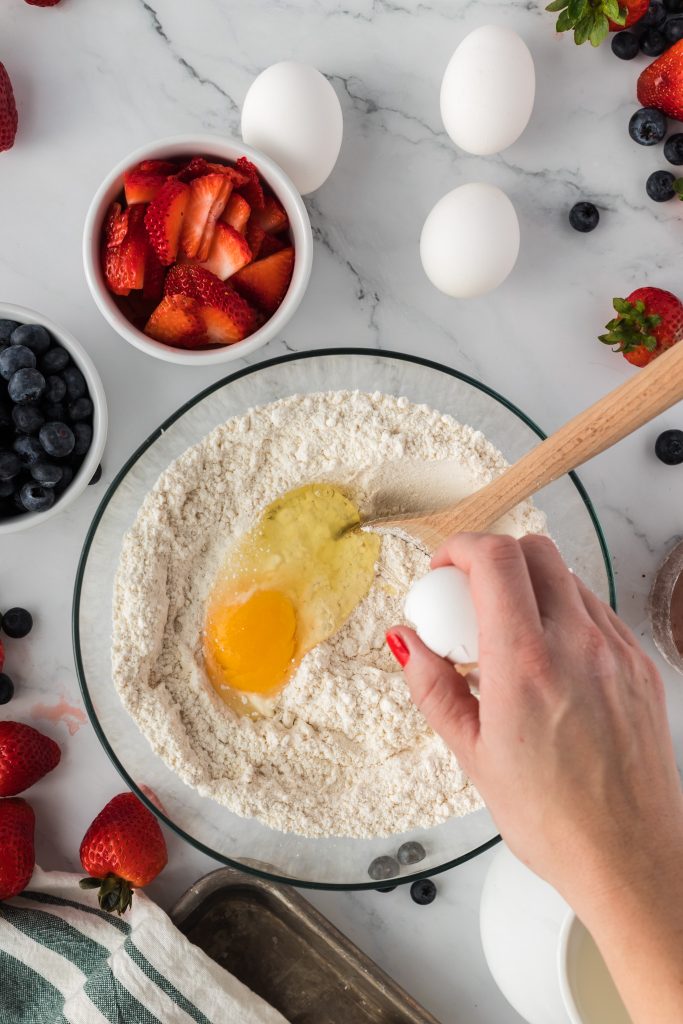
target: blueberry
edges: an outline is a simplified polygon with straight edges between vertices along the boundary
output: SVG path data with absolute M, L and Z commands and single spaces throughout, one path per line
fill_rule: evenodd
M 638 109 L 631 117 L 629 123 L 629 134 L 634 141 L 641 145 L 650 146 L 662 141 L 666 134 L 667 123 L 665 115 L 655 108 L 647 107 Z
M 62 477 L 55 489 L 55 494 L 60 494 L 64 492 L 73 479 L 74 473 L 73 468 L 65 464 L 62 468 Z
M 668 21 L 664 29 L 664 34 L 669 47 L 679 41 L 683 36 L 683 17 L 674 17 Z
M 663 32 L 657 28 L 652 27 L 646 29 L 642 35 L 640 41 L 640 48 L 643 53 L 648 56 L 655 57 L 661 55 L 667 48 L 667 41 Z
M 97 468 L 95 472 L 89 482 L 89 486 L 97 484 L 100 480 L 102 476 L 102 465 L 100 464 Z
M 55 496 L 53 489 L 44 487 L 36 482 L 30 482 L 23 485 L 21 489 L 20 496 L 21 503 L 26 511 L 31 512 L 39 512 L 47 510 L 54 504 Z
M 11 497 L 15 490 L 16 484 L 16 478 L 6 480 L 0 480 L 0 499 L 8 498 Z
M 0 705 L 7 704 L 12 698 L 14 694 L 14 686 L 10 677 L 3 673 L 0 673 Z
M 634 58 L 639 51 L 639 39 L 634 33 L 626 31 L 618 32 L 613 36 L 611 45 L 613 53 L 619 58 L 623 60 L 630 60 Z
M 18 327 L 20 326 L 18 322 L 6 319 L 0 319 L 0 343 L 9 343 L 12 332 Z
M 394 857 L 388 856 L 381 856 L 374 859 L 371 863 L 368 869 L 368 874 L 371 879 L 378 881 L 382 881 L 399 875 L 400 869 L 398 862 Z
M 431 879 L 421 879 L 416 881 L 411 885 L 410 892 L 412 900 L 419 905 L 428 905 L 435 899 L 437 891 L 435 884 Z
M 664 155 L 668 162 L 675 165 L 683 165 L 683 133 L 675 133 L 668 138 L 664 146 Z
M 93 431 L 91 425 L 83 422 L 78 422 L 74 424 L 73 431 L 75 438 L 75 443 L 73 451 L 74 456 L 84 456 L 88 451 L 92 442 Z
M 31 403 L 26 403 L 15 406 L 12 412 L 12 419 L 17 430 L 22 433 L 31 434 L 37 433 L 45 421 L 45 418 L 38 405 Z
M 683 463 L 683 431 L 678 429 L 670 429 L 660 434 L 656 441 L 655 448 L 655 454 L 661 461 L 667 465 L 678 465 Z
M 19 639 L 23 638 L 29 634 L 33 626 L 33 620 L 31 614 L 25 609 L 18 607 L 14 607 L 4 613 L 1 624 L 2 629 L 7 636 L 14 639 Z
M 649 197 L 656 202 L 662 202 L 670 200 L 675 196 L 676 192 L 674 187 L 675 175 L 668 171 L 660 170 L 652 173 L 648 178 L 646 184 L 646 190 Z
M 38 400 L 43 394 L 45 390 L 45 378 L 37 369 L 29 368 L 23 368 L 16 371 L 10 379 L 8 389 L 8 393 L 11 400 L 16 403 L 33 402 Z
M 73 432 L 66 424 L 59 422 L 48 422 L 40 429 L 39 436 L 40 444 L 46 453 L 53 457 L 64 457 L 70 454 L 74 449 L 76 440 Z
M 43 407 L 43 411 L 45 416 L 46 421 L 54 421 L 63 422 L 67 419 L 66 406 L 61 402 L 46 402 Z
M 389 893 L 394 891 L 398 886 L 392 886 L 377 887 L 374 891 L 381 893 Z
M 61 403 L 66 395 L 66 385 L 61 376 L 54 374 L 48 376 L 46 379 L 45 401 L 52 404 Z
M 404 865 L 412 865 L 421 862 L 426 856 L 426 851 L 420 842 L 410 841 L 401 845 L 398 850 L 397 857 L 399 864 Z
M 651 0 L 648 9 L 638 23 L 642 27 L 650 27 L 661 28 L 667 18 L 667 10 L 661 0 Z
M 23 346 L 10 346 L 0 351 L 0 374 L 7 382 L 19 370 L 25 368 L 35 368 L 36 364 L 36 358 L 33 352 L 29 349 Z
M 571 226 L 576 230 L 583 233 L 592 231 L 597 225 L 599 221 L 599 211 L 593 203 L 582 201 L 575 204 L 571 209 L 569 213 L 569 221 Z
M 70 403 L 68 407 L 68 415 L 69 419 L 72 423 L 88 419 L 93 414 L 93 402 L 87 397 L 82 397 Z
M 675 14 L 683 12 L 683 0 L 664 0 L 664 6 L 666 10 L 669 14 Z
M 62 347 L 54 344 L 44 355 L 41 360 L 41 368 L 46 375 L 60 372 L 67 367 L 70 358 L 68 352 Z
M 55 487 L 62 480 L 64 467 L 45 461 L 39 462 L 30 467 L 31 475 L 36 482 L 47 488 Z
M 7 451 L 0 451 L 0 481 L 5 481 L 10 480 L 17 476 L 21 469 L 21 463 L 18 453 Z
M 85 379 L 80 370 L 74 366 L 68 366 L 61 374 L 65 383 L 68 397 L 72 400 L 82 397 L 87 394 L 87 387 Z
M 45 453 L 37 438 L 26 435 L 21 435 L 15 439 L 13 447 L 15 452 L 19 457 L 23 465 L 30 466 L 39 461 L 44 460 Z
M 52 339 L 48 331 L 42 325 L 36 324 L 20 324 L 12 333 L 10 341 L 13 346 L 24 346 L 28 348 L 37 355 L 42 355 L 47 352 L 50 347 Z

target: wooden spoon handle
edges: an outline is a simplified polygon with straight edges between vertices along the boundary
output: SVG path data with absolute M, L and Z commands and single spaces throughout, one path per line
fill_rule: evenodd
M 451 508 L 430 515 L 432 528 L 443 537 L 455 532 L 486 530 L 500 517 L 521 502 L 560 477 L 608 448 L 683 399 L 683 341 L 663 354 L 624 383 L 568 422 L 555 433 L 539 444 L 488 485 Z

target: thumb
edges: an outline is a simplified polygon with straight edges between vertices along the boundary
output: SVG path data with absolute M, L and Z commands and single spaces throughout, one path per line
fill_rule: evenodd
M 412 629 L 401 626 L 392 628 L 386 635 L 388 646 L 403 668 L 413 702 L 422 712 L 428 724 L 445 742 L 465 767 L 473 760 L 475 743 L 479 733 L 479 703 L 471 693 L 467 681 L 450 662 L 431 652 L 421 641 Z

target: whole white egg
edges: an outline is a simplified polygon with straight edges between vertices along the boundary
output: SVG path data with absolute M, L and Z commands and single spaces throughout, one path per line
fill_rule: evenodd
M 302 195 L 315 191 L 323 184 L 334 168 L 341 146 L 343 131 L 343 117 L 338 97 L 328 80 L 314 66 L 285 60 L 270 66 L 254 80 L 246 96 L 242 109 L 241 130 L 243 141 L 267 154 L 286 172 Z
M 500 285 L 513 269 L 518 256 L 520 237 L 518 217 L 512 203 L 504 192 L 495 186 L 482 183 L 471 183 L 459 187 L 448 193 L 435 205 L 427 217 L 422 230 L 420 242 L 420 255 L 425 272 L 435 286 L 452 297 L 466 298 L 485 294 Z
M 517 33 L 503 26 L 487 25 L 474 30 L 460 43 L 450 60 L 443 77 L 440 96 L 441 116 L 447 132 L 455 144 L 469 153 L 483 155 L 498 153 L 515 142 L 527 125 L 533 108 L 535 89 L 535 74 L 533 60 L 527 46 Z
M 445 566 L 431 571 L 411 585 L 406 597 L 404 611 L 407 620 L 414 626 L 419 637 L 428 648 L 440 656 L 461 664 L 477 663 L 479 657 L 478 622 L 471 594 L 468 576 L 461 570 L 452 566 Z

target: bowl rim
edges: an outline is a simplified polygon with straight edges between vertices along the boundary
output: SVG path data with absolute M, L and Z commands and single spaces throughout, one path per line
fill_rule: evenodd
M 108 427 L 108 411 L 105 391 L 98 371 L 90 355 L 72 333 L 38 311 L 20 305 L 0 302 L 0 317 L 44 326 L 70 354 L 85 376 L 89 394 L 93 402 L 93 436 L 89 450 L 78 471 L 57 502 L 44 512 L 27 512 L 13 518 L 0 521 L 0 537 L 20 532 L 45 522 L 62 512 L 84 492 L 102 458 L 106 442 Z
M 86 534 L 76 573 L 72 606 L 72 639 L 75 664 L 80 690 L 89 718 L 97 737 L 114 766 L 130 789 L 170 829 L 196 849 L 220 863 L 250 874 L 284 884 L 312 890 L 343 891 L 378 890 L 377 881 L 357 883 L 331 883 L 297 879 L 262 869 L 253 864 L 243 863 L 216 852 L 189 834 L 155 805 L 124 769 L 103 731 L 91 700 L 80 649 L 80 600 L 87 561 L 97 529 L 110 501 L 132 467 L 165 431 L 191 408 L 222 387 L 265 368 L 309 358 L 347 355 L 376 357 L 377 349 L 354 347 L 334 347 L 327 349 L 316 349 L 279 356 L 244 367 L 209 385 L 185 402 L 145 439 L 126 461 L 111 482 L 97 509 Z M 421 365 L 444 373 L 468 384 L 496 400 L 520 419 L 543 441 L 548 436 L 537 424 L 511 401 L 470 375 L 430 359 L 383 348 L 380 353 L 383 357 Z M 585 506 L 596 534 L 606 570 L 611 607 L 616 610 L 616 589 L 611 557 L 602 527 L 588 493 L 574 471 L 568 474 Z M 441 865 L 389 879 L 390 886 L 410 884 L 418 880 L 440 874 L 470 860 L 497 845 L 503 837 L 496 835 L 479 846 Z
M 313 241 L 310 219 L 302 197 L 284 170 L 266 154 L 236 139 L 203 133 L 189 133 L 164 137 L 136 148 L 117 163 L 101 181 L 88 207 L 83 227 L 82 256 L 85 276 L 89 291 L 98 309 L 110 326 L 122 337 L 139 350 L 163 361 L 182 365 L 203 366 L 227 363 L 248 355 L 273 339 L 296 311 L 307 289 L 312 267 Z M 295 251 L 294 272 L 287 292 L 280 306 L 264 325 L 242 341 L 216 348 L 196 351 L 179 349 L 148 337 L 128 321 L 102 283 L 99 262 L 100 237 L 106 203 L 113 201 L 112 190 L 126 170 L 142 159 L 176 155 L 166 151 L 178 149 L 203 152 L 229 162 L 243 156 L 257 164 L 259 171 L 286 208 L 289 217 Z

